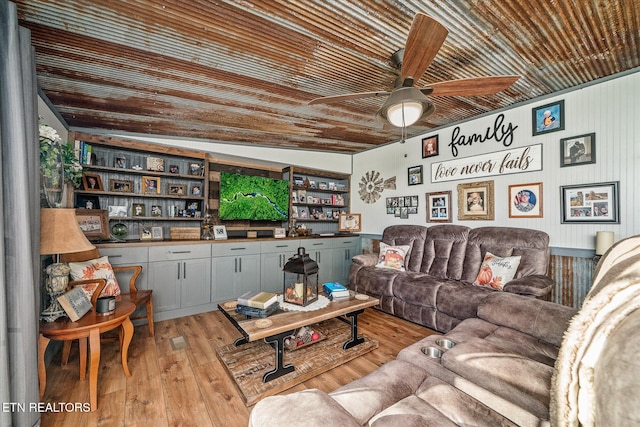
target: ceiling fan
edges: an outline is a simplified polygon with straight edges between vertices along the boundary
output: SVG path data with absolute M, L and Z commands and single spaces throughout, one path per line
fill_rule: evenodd
M 392 91 L 364 92 L 322 97 L 311 100 L 309 104 L 331 103 L 372 97 L 389 96 L 376 114 L 394 126 L 404 128 L 431 114 L 435 111 L 435 107 L 429 100 L 426 95 L 435 96 L 475 96 L 492 95 L 505 89 L 518 80 L 520 76 L 496 76 L 460 79 L 434 83 L 422 88 L 415 87 L 414 83 L 420 79 L 436 55 L 447 36 L 448 30 L 439 22 L 426 14 L 418 13 L 414 19 L 404 48 L 394 54 L 392 58 L 396 64 L 400 66 L 400 76 L 396 82 L 396 86 Z

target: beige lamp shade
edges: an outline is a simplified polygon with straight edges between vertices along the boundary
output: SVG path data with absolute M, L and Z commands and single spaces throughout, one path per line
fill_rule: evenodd
M 614 232 L 608 231 L 597 231 L 596 234 L 596 246 L 595 255 L 602 255 L 613 245 L 614 241 Z
M 40 222 L 40 255 L 46 255 L 72 253 L 92 250 L 96 247 L 89 242 L 79 226 L 76 217 L 74 209 L 52 208 L 42 208 Z

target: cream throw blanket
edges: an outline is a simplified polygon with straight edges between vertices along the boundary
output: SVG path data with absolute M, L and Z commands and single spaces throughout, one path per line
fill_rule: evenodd
M 640 308 L 640 235 L 624 240 L 613 246 L 601 260 L 594 275 L 594 282 L 581 309 L 572 320 L 566 332 L 556 363 L 552 385 L 551 408 L 551 423 L 555 426 L 594 426 L 596 422 L 596 411 L 595 397 L 597 390 L 594 381 L 594 367 L 606 345 L 607 340 L 612 331 L 631 313 Z

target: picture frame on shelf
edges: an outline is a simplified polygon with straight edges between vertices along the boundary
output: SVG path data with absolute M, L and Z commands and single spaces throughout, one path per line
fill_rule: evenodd
M 90 209 L 100 209 L 100 201 L 98 196 L 94 195 L 76 194 L 75 197 L 75 202 L 74 206 L 75 208 L 92 210 Z
M 109 207 L 108 205 L 108 216 L 109 218 L 118 217 L 127 217 L 127 213 L 128 209 L 126 205 L 124 206 L 119 205 L 115 206 L 114 205 L 110 205 Z
M 169 165 L 169 173 L 174 174 L 179 174 L 180 172 L 179 166 L 177 165 Z
M 508 185 L 508 191 L 509 197 L 508 201 L 509 205 L 509 218 L 543 218 L 543 194 L 542 190 L 543 186 L 542 182 L 524 184 Z
M 151 208 L 151 216 L 154 217 L 161 217 L 162 215 L 162 207 L 159 205 L 152 205 Z
M 195 183 L 191 185 L 190 194 L 193 196 L 202 196 L 202 184 L 198 183 Z
M 422 158 L 425 158 L 437 156 L 439 153 L 439 139 L 438 135 L 433 135 L 422 139 Z
M 159 177 L 143 176 L 142 179 L 142 192 L 146 194 L 152 193 L 153 194 L 160 194 L 160 187 L 161 181 Z
M 424 166 L 420 165 L 419 166 L 409 167 L 408 170 L 408 185 L 418 185 L 423 183 L 423 167 Z
M 185 207 L 184 209 L 187 214 L 188 217 L 201 217 L 202 207 L 202 200 L 188 199 L 186 200 L 185 201 Z
M 458 220 L 494 220 L 494 181 L 482 181 L 462 184 L 458 184 L 457 188 L 458 192 Z
M 565 130 L 564 100 L 560 100 L 555 102 L 532 108 L 532 135 L 535 136 L 548 133 Z
M 153 237 L 152 228 L 151 226 L 143 226 L 141 227 L 140 228 L 140 240 L 152 240 Z
M 199 163 L 195 162 L 191 162 L 190 164 L 189 162 L 189 175 L 196 176 L 202 176 L 204 171 L 203 165 Z
M 165 161 L 163 158 L 155 157 L 149 156 L 151 157 L 147 157 L 146 161 L 147 165 L 147 169 L 148 171 L 159 172 L 164 172 L 165 168 Z
M 561 208 L 562 212 L 561 223 L 601 223 L 620 224 L 619 199 L 619 181 L 601 183 L 561 186 Z
M 452 191 L 442 191 L 440 192 L 430 192 L 425 194 L 426 200 L 426 221 L 429 223 L 452 223 Z
M 99 174 L 95 173 L 85 172 L 82 177 L 83 189 L 86 191 L 104 191 L 103 183 Z
M 131 193 L 133 192 L 134 184 L 132 180 L 110 179 L 109 182 L 109 190 L 112 192 L 122 192 Z
M 186 185 L 182 184 L 180 184 L 168 183 L 166 192 L 170 195 L 186 195 Z
M 283 227 L 277 227 L 275 228 L 274 229 L 274 238 L 285 238 L 286 236 L 286 229 Z
M 561 167 L 575 166 L 596 163 L 596 148 L 595 133 L 585 134 L 567 138 L 562 138 L 560 141 L 561 157 L 560 156 Z
M 214 239 L 217 240 L 227 240 L 227 233 L 226 226 L 222 225 L 215 225 L 213 226 L 214 232 Z
M 126 169 L 127 167 L 127 158 L 123 154 L 119 154 L 115 156 L 114 161 L 114 166 L 115 168 Z
M 110 233 L 108 223 L 108 214 L 107 210 L 91 209 L 76 209 L 75 211 L 78 224 L 80 228 L 88 240 L 108 240 L 110 237 Z
M 338 222 L 338 230 L 341 232 L 361 232 L 361 214 L 353 213 L 344 213 L 339 215 Z
M 163 240 L 164 236 L 163 229 L 161 226 L 152 226 L 151 229 L 151 239 L 154 240 Z
M 144 204 L 138 203 L 133 203 L 132 206 L 132 216 L 135 217 L 145 217 L 146 215 L 146 207 Z

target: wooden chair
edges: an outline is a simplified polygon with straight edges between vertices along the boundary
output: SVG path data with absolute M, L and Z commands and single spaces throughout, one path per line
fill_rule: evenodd
M 150 337 L 154 337 L 154 322 L 153 313 L 152 290 L 138 290 L 136 286 L 136 281 L 142 271 L 142 266 L 125 266 L 113 267 L 114 273 L 125 271 L 131 271 L 131 276 L 129 283 L 129 292 L 122 292 L 117 299 L 123 301 L 129 301 L 133 303 L 138 307 L 146 305 L 146 315 L 131 317 L 130 320 L 147 319 Z M 96 247 L 95 249 L 89 251 L 69 254 L 64 254 L 60 256 L 60 262 L 68 263 L 71 262 L 85 262 L 102 257 Z M 99 288 L 93 295 L 91 301 L 95 308 L 95 303 L 106 283 L 105 279 L 87 279 L 89 280 L 73 281 L 68 282 L 70 287 L 88 283 L 100 283 Z M 69 354 L 71 345 L 71 341 L 65 341 L 63 346 L 62 363 L 66 364 Z

